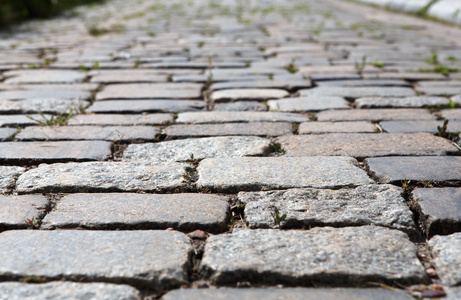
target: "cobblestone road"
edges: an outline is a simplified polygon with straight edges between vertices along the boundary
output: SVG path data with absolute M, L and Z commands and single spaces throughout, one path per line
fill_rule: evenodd
M 461 126 L 461 29 L 340 0 L 304 1 L 299 0 L 233 1 L 135 1 L 111 0 L 102 5 L 79 7 L 64 17 L 23 23 L 0 33 L 0 299 L 415 299 L 445 296 L 450 300 L 461 299 L 461 156 L 458 136 Z

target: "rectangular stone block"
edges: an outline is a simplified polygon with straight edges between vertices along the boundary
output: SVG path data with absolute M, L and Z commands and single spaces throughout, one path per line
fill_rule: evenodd
M 199 229 L 215 233 L 226 231 L 229 210 L 228 197 L 208 194 L 167 194 L 163 195 L 153 194 L 146 194 L 104 193 L 102 194 L 77 194 L 67 195 L 59 201 L 55 209 L 46 215 L 41 224 L 41 229 L 70 228 L 80 227 L 90 229 L 163 229 L 172 228 L 183 231 L 193 231 Z
M 0 101 L 0 113 L 13 114 L 46 113 L 57 114 L 55 113 L 63 114 L 67 114 L 72 110 L 76 112 L 88 106 L 89 102 L 81 100 L 65 100 L 53 98 L 36 98 L 38 99 L 18 100 L 6 100 Z M 41 120 L 39 117 L 35 120 Z
M 450 286 L 459 286 L 461 283 L 461 233 L 458 232 L 447 236 L 434 236 L 428 243 L 432 251 L 435 267 L 443 285 Z
M 178 123 L 190 123 L 194 124 L 205 123 L 215 123 L 238 122 L 307 122 L 309 119 L 305 116 L 300 114 L 272 112 L 237 112 L 231 111 L 227 112 L 223 111 L 215 111 L 213 112 L 192 112 L 180 113 L 175 121 Z
M 213 111 L 266 111 L 268 110 L 267 106 L 263 103 L 256 101 L 238 101 L 234 102 L 230 102 L 214 103 L 211 106 Z
M 0 193 L 5 193 L 12 189 L 14 187 L 16 179 L 23 173 L 24 173 L 26 169 L 21 167 L 11 166 L 0 166 Z
M 414 96 L 415 92 L 413 89 L 405 87 L 341 87 L 321 86 L 316 88 L 310 89 L 304 89 L 299 91 L 301 96 L 338 96 L 353 99 L 363 97 L 401 97 Z
M 95 83 L 111 84 L 122 83 L 142 83 L 163 82 L 167 82 L 168 78 L 167 74 L 160 74 L 155 70 L 137 70 L 135 69 L 125 70 L 99 70 L 91 74 L 91 78 L 90 82 Z
M 0 141 L 4 141 L 10 139 L 14 133 L 16 133 L 18 130 L 14 128 L 0 128 Z
M 358 282 L 379 282 L 398 283 L 404 285 L 427 282 L 428 280 L 423 267 L 416 256 L 416 246 L 409 241 L 406 234 L 396 230 L 373 226 L 334 228 L 329 227 L 317 228 L 306 231 L 292 230 L 288 231 L 274 230 L 240 230 L 231 234 L 210 237 L 207 241 L 201 266 L 202 270 L 213 283 L 220 284 L 233 284 L 244 281 L 262 284 L 283 284 L 303 286 L 315 284 L 330 285 L 352 285 Z
M 450 120 L 461 120 L 461 109 L 444 109 L 446 110 L 441 110 L 441 115 L 442 113 L 443 118 Z
M 436 106 L 445 106 L 449 104 L 449 99 L 442 97 L 418 96 L 411 97 L 398 98 L 392 97 L 367 97 L 356 99 L 355 102 L 356 107 L 360 109 L 365 108 L 416 108 Z
M 230 89 L 224 90 L 214 91 L 210 96 L 210 100 L 216 102 L 228 101 L 247 100 L 261 100 L 274 99 L 287 97 L 290 95 L 287 91 L 279 89 Z
M 48 165 L 44 164 L 40 165 L 36 168 L 28 171 L 18 178 L 17 185 L 17 191 L 21 193 L 64 192 L 135 192 L 139 191 L 154 192 L 158 192 L 183 188 L 185 183 L 184 178 L 188 165 L 182 164 L 174 164 L 154 165 L 143 162 L 139 163 L 89 162 L 82 163 L 61 163 Z
M 173 116 L 169 114 L 159 113 L 157 114 L 134 114 L 130 115 L 124 114 L 89 114 L 77 115 L 68 121 L 68 125 L 93 125 L 116 126 L 125 126 L 148 125 L 160 125 L 174 122 Z
M 55 84 L 64 83 L 76 83 L 81 82 L 88 76 L 83 72 L 79 71 L 63 70 L 51 70 L 47 69 L 45 70 L 15 70 L 6 72 L 2 74 L 9 78 L 4 81 L 5 84 L 16 84 L 39 83 L 51 83 Z
M 4 127 L 9 126 L 7 127 L 25 126 L 36 125 L 39 123 L 38 122 L 34 120 L 40 120 L 44 117 L 45 118 L 50 120 L 51 116 L 47 114 L 44 114 L 43 117 L 39 115 L 38 114 L 34 114 L 32 115 L 0 115 L 0 127 Z
M 389 80 L 381 79 L 365 79 L 361 80 L 339 80 L 325 81 L 321 81 L 316 84 L 319 86 L 330 86 L 353 87 L 370 87 L 372 86 L 377 87 L 381 86 L 382 87 L 411 87 L 411 84 L 404 80 L 394 79 L 387 79 Z
M 167 98 L 176 99 L 180 98 L 189 99 L 200 98 L 202 86 L 201 84 L 186 83 L 152 83 L 150 84 L 131 84 L 109 85 L 105 87 L 102 91 L 97 94 L 96 99 L 97 101 L 101 100 L 118 99 L 163 99 Z
M 317 116 L 319 121 L 369 121 L 376 122 L 380 121 L 403 120 L 434 120 L 437 118 L 435 116 L 431 115 L 430 111 L 425 109 L 361 109 L 359 110 L 329 110 L 320 112 Z
M 115 100 L 113 101 L 101 101 L 93 103 L 86 111 L 92 113 L 142 113 L 151 112 L 178 113 L 192 111 L 200 111 L 206 109 L 206 104 L 204 101 L 172 100 L 125 100 L 127 101 L 119 100 Z
M 49 204 L 48 198 L 41 195 L 26 195 L 20 196 L 0 195 L 0 229 L 25 228 L 33 224 L 34 220 L 37 221 L 42 217 L 46 208 Z
M 350 122 L 313 122 L 301 123 L 298 129 L 298 134 L 311 134 L 334 133 L 376 133 L 377 129 L 375 125 L 370 122 L 362 121 Z
M 385 132 L 394 133 L 407 133 L 424 132 L 428 132 L 434 134 L 438 134 L 438 127 L 442 127 L 444 122 L 443 119 L 439 121 L 388 121 L 380 122 L 380 125 Z M 461 120 L 459 121 L 450 121 L 447 127 L 447 131 L 451 133 L 456 133 L 461 130 Z
M 28 89 L 0 91 L 0 100 L 21 100 L 44 99 L 60 99 L 73 100 L 77 99 L 84 100 L 91 98 L 91 92 L 87 90 L 79 90 L 66 88 L 61 88 L 57 85 L 54 89 L 43 89 L 39 88 L 33 89 Z
M 212 90 L 239 89 L 254 89 L 269 88 L 276 89 L 293 90 L 305 88 L 310 88 L 312 85 L 311 81 L 307 79 L 285 79 L 280 78 L 272 80 L 261 78 L 256 78 L 253 80 L 250 79 L 245 81 L 241 80 L 225 82 L 221 82 L 212 84 L 210 88 Z
M 199 179 L 197 183 L 198 188 L 220 191 L 263 190 L 310 187 L 319 188 L 355 186 L 373 183 L 368 177 L 365 172 L 358 167 L 355 159 L 347 157 L 246 157 L 244 158 L 216 159 L 205 159 L 201 161 L 198 167 Z
M 75 230 L 41 231 L 12 230 L 0 234 L 0 242 L 3 246 L 0 250 L 0 277 L 15 280 L 30 276 L 38 276 L 43 277 L 47 280 L 69 280 L 106 282 L 128 284 L 156 290 L 165 290 L 177 287 L 187 282 L 187 272 L 191 247 L 189 239 L 182 233 L 174 231 L 81 231 Z
M 292 125 L 289 123 L 279 122 L 275 123 L 267 122 L 253 122 L 249 123 L 234 123 L 212 124 L 190 125 L 172 125 L 165 128 L 165 135 L 172 137 L 194 137 L 217 136 L 232 136 L 236 135 L 249 136 L 276 136 L 292 134 Z
M 318 111 L 330 109 L 351 109 L 347 101 L 340 97 L 328 96 L 312 96 L 310 97 L 304 97 L 273 100 L 268 101 L 268 104 L 271 111 L 293 112 L 300 111 Z

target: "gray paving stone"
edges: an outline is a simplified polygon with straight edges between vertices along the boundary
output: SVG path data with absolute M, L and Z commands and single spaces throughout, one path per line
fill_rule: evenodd
M 316 82 L 333 80 L 359 80 L 363 78 L 355 72 L 347 73 L 331 73 L 325 72 L 327 73 L 319 73 L 313 74 L 310 76 L 312 80 Z
M 107 85 L 102 91 L 97 94 L 96 99 L 97 101 L 101 100 L 116 99 L 162 99 L 169 98 L 173 99 L 186 98 L 184 99 L 201 98 L 201 93 L 202 85 L 189 83 L 153 83 L 149 84 L 131 84 Z
M 210 96 L 210 100 L 217 102 L 227 101 L 246 100 L 261 100 L 274 99 L 287 97 L 290 95 L 287 91 L 279 89 L 230 89 L 226 90 L 221 90 L 212 92 Z
M 54 280 L 70 280 L 124 283 L 161 290 L 176 287 L 187 282 L 187 273 L 188 259 L 191 248 L 190 241 L 183 233 L 172 231 L 83 231 L 70 230 L 48 231 L 20 231 L 12 230 L 0 234 L 0 241 L 3 246 L 0 250 L 0 257 L 2 262 L 0 273 L 3 278 L 15 279 L 28 276 L 40 276 Z
M 26 128 L 16 135 L 16 139 L 21 140 L 96 140 L 115 141 L 150 140 L 154 140 L 156 136 L 159 132 L 158 128 L 147 126 L 32 126 Z
M 178 123 L 214 123 L 237 122 L 307 122 L 309 119 L 304 115 L 292 113 L 270 112 L 222 112 L 190 112 L 180 113 L 175 121 Z
M 267 122 L 252 122 L 250 123 L 233 123 L 190 125 L 174 125 L 168 126 L 165 130 L 166 135 L 172 137 L 193 137 L 216 136 L 248 135 L 253 136 L 278 136 L 292 134 L 292 125 L 289 123 L 279 122 L 275 123 Z
M 79 71 L 61 70 L 16 70 L 5 72 L 3 75 L 11 78 L 7 78 L 4 82 L 6 84 L 13 84 L 36 83 L 76 83 L 81 82 L 88 76 L 83 72 Z
M 449 99 L 442 97 L 418 96 L 414 96 L 412 97 L 399 98 L 387 97 L 376 97 L 360 98 L 355 101 L 356 107 L 359 108 L 415 108 L 437 106 L 443 106 L 448 105 Z
M 12 188 L 14 187 L 16 179 L 22 174 L 26 171 L 25 168 L 13 166 L 0 166 L 0 193 L 4 193 L 8 191 Z
M 375 133 L 377 128 L 375 125 L 370 122 L 362 121 L 358 121 L 354 122 L 313 122 L 301 123 L 298 129 L 299 134 L 310 134 L 333 133 Z
M 461 281 L 461 233 L 456 233 L 446 236 L 434 236 L 428 243 L 432 250 L 432 254 L 437 272 L 441 280 L 441 284 L 449 286 L 460 285 Z
M 430 237 L 436 234 L 449 234 L 461 231 L 461 188 L 433 188 L 429 189 L 417 189 L 412 192 L 412 198 L 416 201 L 416 205 L 419 211 L 420 219 L 424 227 L 425 232 L 428 237 Z
M 204 110 L 207 104 L 203 101 L 173 100 L 130 100 L 126 101 L 116 100 L 114 101 L 104 101 L 96 102 L 86 110 L 86 112 L 99 113 L 133 113 L 156 112 L 168 112 L 175 113 Z
M 26 220 L 36 220 L 40 218 L 49 203 L 46 197 L 39 195 L 24 195 L 22 196 L 0 195 L 0 229 L 5 228 L 9 229 L 14 228 L 26 228 L 28 225 Z
M 331 110 L 319 112 L 317 116 L 319 121 L 379 121 L 402 120 L 436 120 L 435 116 L 431 115 L 430 111 L 425 109 L 381 109 L 377 110 L 371 109 L 363 109 L 359 110 Z
M 364 171 L 357 167 L 357 160 L 347 157 L 305 157 L 301 158 L 297 157 L 261 157 L 246 157 L 244 158 L 218 159 L 205 159 L 201 161 L 198 167 L 199 179 L 196 184 L 199 188 L 225 191 L 264 190 L 304 187 L 327 188 L 362 185 L 373 183 L 368 177 Z
M 42 222 L 41 229 L 70 228 L 80 227 L 92 229 L 114 228 L 131 229 L 161 229 L 172 228 L 183 231 L 191 231 L 199 229 L 216 233 L 227 230 L 227 222 L 229 210 L 228 197 L 208 194 L 167 194 L 163 195 L 153 194 L 143 194 L 104 193 L 100 194 L 77 194 L 67 195 L 59 201 L 55 209 L 46 215 Z
M 461 157 L 454 156 L 440 157 L 420 156 L 422 157 L 395 157 L 369 158 L 364 160 L 372 176 L 376 178 L 381 183 L 388 183 L 392 182 L 399 183 L 405 180 L 422 181 L 428 181 L 432 180 L 437 181 L 461 181 Z
M 177 140 L 156 143 L 140 144 L 132 144 L 128 146 L 123 155 L 123 161 L 138 161 L 161 162 L 167 161 L 178 162 L 182 162 L 192 160 L 201 160 L 207 158 L 226 158 L 250 156 L 263 156 L 269 154 L 271 150 L 271 144 L 270 140 L 258 137 L 243 137 L 214 137 L 193 139 Z
M 70 89 L 66 86 L 61 88 L 57 85 L 54 89 L 44 89 L 38 88 L 34 89 L 18 90 L 0 91 L 0 100 L 22 100 L 45 99 L 62 99 L 73 100 L 77 99 L 84 100 L 91 98 L 91 92 L 87 90 L 83 90 Z
M 416 230 L 412 214 L 401 195 L 402 189 L 391 185 L 368 185 L 350 189 L 333 190 L 313 189 L 292 189 L 284 191 L 254 192 L 239 192 L 238 199 L 245 204 L 245 215 L 247 223 L 250 228 L 278 228 L 271 214 L 276 207 L 282 215 L 287 214 L 286 220 L 280 225 L 284 228 L 309 228 L 317 226 L 329 226 L 338 227 L 372 225 L 381 226 L 404 231 L 408 233 L 415 233 Z
M 285 156 L 293 156 L 297 157 L 326 155 L 324 156 L 350 156 L 358 158 L 385 156 L 409 156 L 434 155 L 439 156 L 454 153 L 459 153 L 459 149 L 448 140 L 443 138 L 434 136 L 429 133 L 415 133 L 411 134 L 399 133 L 392 134 L 332 133 L 333 134 L 315 135 L 284 136 L 277 139 L 285 152 Z
M 12 135 L 18 131 L 16 128 L 0 128 L 0 141 L 4 141 L 9 139 Z
M 234 102 L 214 103 L 213 107 L 213 111 L 267 111 L 267 107 L 265 104 L 255 101 L 238 101 Z
M 77 111 L 88 106 L 89 102 L 81 100 L 70 100 L 51 98 L 45 99 L 14 100 L 8 100 L 0 101 L 0 113 L 14 114 L 25 113 L 60 113 L 62 114 L 69 113 L 70 110 Z
M 162 191 L 176 189 L 180 189 L 184 187 L 184 177 L 187 165 L 183 164 L 173 164 L 155 165 L 144 163 L 132 163 L 126 162 L 122 163 L 108 162 L 84 162 L 82 163 L 71 163 L 43 164 L 34 169 L 28 171 L 18 178 L 17 185 L 17 191 L 21 193 L 58 192 L 111 192 Z
M 444 109 L 446 110 L 441 110 L 441 113 L 444 118 L 450 120 L 461 120 L 461 109 Z
M 461 90 L 461 84 L 458 86 L 417 86 L 415 87 L 416 91 L 420 93 L 424 93 L 425 95 L 436 96 L 451 96 L 459 94 Z
M 434 134 L 438 133 L 438 127 L 443 126 L 444 121 L 385 121 L 380 123 L 380 125 L 384 131 L 391 133 L 404 133 L 425 132 L 429 132 Z M 455 133 L 461 130 L 461 120 L 459 121 L 449 121 L 447 128 L 448 133 L 449 132 Z
M 91 114 L 77 115 L 68 121 L 68 125 L 105 125 L 118 126 L 122 125 L 126 126 L 145 125 L 159 125 L 171 123 L 174 121 L 173 116 L 169 114 L 160 113 L 156 114 L 134 114 L 130 115 L 122 114 Z
M 260 282 L 270 284 L 310 285 L 314 284 L 357 284 L 357 282 L 397 282 L 405 285 L 427 281 L 424 270 L 416 255 L 416 246 L 409 241 L 406 234 L 396 230 L 373 226 L 334 228 L 329 227 L 317 228 L 306 231 L 292 230 L 288 231 L 274 230 L 241 230 L 228 235 L 211 236 L 207 241 L 203 258 L 201 268 L 215 284 L 234 284 L 238 281 Z
M 423 80 L 446 80 L 446 77 L 444 75 L 437 73 L 430 73 L 408 72 L 379 72 L 381 73 L 371 74 L 363 74 L 364 79 L 401 79 L 414 81 Z
M 129 70 L 100 70 L 92 73 L 90 82 L 95 83 L 113 84 L 118 83 L 142 83 L 163 82 L 167 82 L 168 78 L 167 74 L 160 74 L 155 70 L 141 70 L 131 69 Z
M 445 291 L 447 296 L 446 297 L 445 299 L 448 300 L 456 300 L 461 298 L 461 287 L 452 287 L 450 288 L 445 288 L 444 291 Z
M 41 120 L 42 116 L 41 116 L 37 114 L 34 114 L 30 115 L 0 115 L 0 127 L 7 127 L 26 126 L 39 124 L 36 120 Z M 47 114 L 42 115 L 44 118 L 49 119 L 51 118 L 51 116 Z
M 217 299 L 240 300 L 264 299 L 271 300 L 287 299 L 294 300 L 348 300 L 352 299 L 359 300 L 367 300 L 371 299 L 378 300 L 386 300 L 390 299 L 401 300 L 412 300 L 413 298 L 404 291 L 393 290 L 376 288 L 263 288 L 253 288 L 249 289 L 233 288 L 221 288 L 217 289 L 180 289 L 172 291 L 163 296 L 162 300 L 212 300 Z
M 330 109 L 348 109 L 350 108 L 347 101 L 340 97 L 318 96 L 313 96 L 309 97 L 289 98 L 288 99 L 272 100 L 267 102 L 271 111 L 281 111 L 285 112 L 296 111 L 318 111 Z
M 299 90 L 301 96 L 337 96 L 349 98 L 372 97 L 399 97 L 414 96 L 415 92 L 411 88 L 399 87 L 341 87 L 325 86 L 321 86 L 316 88 L 310 89 Z
M 0 143 L 0 161 L 12 163 L 31 163 L 35 164 L 40 163 L 66 161 L 78 161 L 107 160 L 111 155 L 111 143 L 102 141 L 75 141 L 71 142 L 10 142 Z
M 0 299 L 20 300 L 34 300 L 38 299 L 57 300 L 78 300 L 82 299 L 95 300 L 108 300 L 112 299 L 127 300 L 141 300 L 141 294 L 134 288 L 127 285 L 119 285 L 103 283 L 83 283 L 61 282 L 53 282 L 42 284 L 31 284 L 16 282 L 5 282 L 0 284 Z
M 237 89 L 258 89 L 265 88 L 280 89 L 289 90 L 307 88 L 309 88 L 313 85 L 309 79 L 299 79 L 289 80 L 275 79 L 273 80 L 256 80 L 236 81 L 222 82 L 216 83 L 211 85 L 210 89 L 212 90 Z
M 321 81 L 316 84 L 319 86 L 334 86 L 351 87 L 382 86 L 391 86 L 397 87 L 395 86 L 406 87 L 411 87 L 411 84 L 403 80 L 396 79 L 392 80 L 390 79 L 386 80 L 376 79 L 365 79 L 363 80 L 339 80 L 325 81 Z

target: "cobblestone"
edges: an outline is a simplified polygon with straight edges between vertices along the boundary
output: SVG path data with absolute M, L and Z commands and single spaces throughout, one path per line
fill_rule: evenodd
M 434 236 L 429 242 L 430 247 L 432 248 L 432 253 L 442 284 L 450 286 L 459 285 L 461 281 L 461 258 L 460 260 L 461 252 L 461 233 L 457 233 L 447 236 Z
M 211 124 L 185 125 L 171 125 L 165 129 L 165 134 L 170 137 L 194 137 L 217 136 L 230 136 L 234 135 L 259 136 L 278 136 L 292 134 L 292 126 L 290 123 L 280 122 L 275 123 L 267 122 L 252 122 L 250 123 L 233 123 Z
M 25 168 L 12 166 L 0 166 L 0 193 L 4 193 L 8 191 L 9 189 L 13 188 L 15 183 L 15 179 L 25 172 Z
M 44 196 L 38 195 L 9 196 L 4 196 L 0 195 L 0 229 L 5 228 L 25 228 L 30 225 L 33 225 L 33 220 L 37 221 L 41 217 L 49 202 Z M 28 220 L 30 224 L 27 224 Z

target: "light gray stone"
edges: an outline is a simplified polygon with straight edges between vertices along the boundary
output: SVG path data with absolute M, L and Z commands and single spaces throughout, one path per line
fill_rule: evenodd
M 16 180 L 21 174 L 25 172 L 25 168 L 13 166 L 0 166 L 0 193 L 4 193 L 8 191 L 12 188 L 13 188 Z
M 227 90 L 223 90 L 215 91 L 210 95 L 210 100 L 216 102 L 226 101 L 245 100 L 261 100 L 274 99 L 287 97 L 290 95 L 287 91 L 279 89 L 231 89 Z
M 118 126 L 123 125 L 127 126 L 132 125 L 132 126 L 139 125 L 158 125 L 172 123 L 174 120 L 172 115 L 161 113 L 156 114 L 140 114 L 136 115 L 116 114 L 88 114 L 78 115 L 74 116 L 70 121 L 69 119 L 68 125 L 103 125 Z
M 15 279 L 28 276 L 40 276 L 50 280 L 70 280 L 126 283 L 141 287 L 162 290 L 176 287 L 187 282 L 187 271 L 189 254 L 191 250 L 191 243 L 183 233 L 172 231 L 88 231 L 69 230 L 47 231 L 20 231 L 12 230 L 0 234 L 0 242 L 3 246 L 0 250 L 0 277 Z
M 51 83 L 55 84 L 62 83 L 75 83 L 82 82 L 87 76 L 84 72 L 67 70 L 51 70 L 17 70 L 5 72 L 3 75 L 11 78 L 7 78 L 4 82 L 6 84 L 13 84 L 36 83 Z
M 172 125 L 165 128 L 166 135 L 172 137 L 190 137 L 213 136 L 251 135 L 252 136 L 278 136 L 292 134 L 292 126 L 290 123 L 280 122 L 275 123 L 267 122 L 252 122 L 250 123 L 234 123 L 212 124 L 184 125 Z
M 70 110 L 77 111 L 88 106 L 89 102 L 81 100 L 67 100 L 52 98 L 47 98 L 45 99 L 13 100 L 8 100 L 0 101 L 0 113 L 16 114 L 23 113 L 57 113 L 64 114 L 69 113 Z M 41 120 L 39 117 L 37 120 Z
M 437 272 L 443 285 L 453 286 L 460 285 L 461 281 L 461 233 L 458 232 L 447 236 L 434 236 L 428 243 L 432 250 L 432 254 Z
M 133 229 L 161 229 L 172 228 L 183 231 L 191 231 L 199 229 L 217 233 L 226 230 L 229 210 L 228 197 L 208 194 L 167 194 L 163 195 L 151 194 L 143 194 L 103 193 L 101 194 L 77 194 L 67 195 L 59 201 L 55 209 L 46 215 L 42 222 L 41 229 L 68 228 L 82 227 L 92 229 L 112 228 Z
M 318 114 L 318 121 L 371 121 L 375 122 L 379 121 L 402 120 L 434 120 L 437 118 L 435 116 L 431 115 L 430 111 L 425 109 L 378 109 L 380 110 L 372 109 L 363 109 L 359 110 L 333 110 L 323 111 Z
M 416 230 L 412 214 L 401 195 L 402 189 L 391 185 L 367 185 L 351 189 L 330 190 L 316 189 L 292 189 L 285 191 L 253 192 L 241 192 L 238 196 L 239 201 L 246 203 L 245 210 L 245 215 L 247 223 L 250 228 L 277 228 L 272 215 L 277 207 L 281 215 L 286 214 L 286 220 L 280 224 L 284 228 L 309 228 L 317 226 L 329 226 L 338 227 L 372 225 L 381 226 L 404 231 L 408 233 L 415 233 Z
M 240 81 L 242 80 L 235 81 L 223 82 L 212 84 L 210 88 L 212 90 L 237 89 L 255 89 L 268 88 L 289 90 L 296 89 L 308 88 L 312 86 L 311 80 L 301 79 L 296 79 L 292 80 L 288 79 L 287 80 L 279 79 L 275 79 L 273 80 L 265 79 Z
M 283 136 L 276 139 L 281 144 L 282 148 L 286 151 L 285 156 L 294 156 L 298 157 L 323 155 L 328 156 L 350 156 L 358 158 L 382 156 L 408 156 L 435 155 L 439 156 L 454 153 L 458 153 L 459 149 L 446 139 L 434 136 L 429 133 L 415 133 L 411 134 L 401 133 L 390 134 L 342 133 L 331 133 L 333 134 L 313 135 Z
M 354 122 L 315 122 L 301 123 L 298 129 L 299 134 L 310 134 L 333 133 L 375 133 L 377 129 L 375 125 L 370 122 L 362 121 L 358 121 Z
M 380 125 L 384 131 L 391 133 L 404 133 L 427 132 L 435 134 L 439 132 L 437 127 L 442 127 L 444 122 L 443 120 L 439 121 L 388 121 L 380 122 Z M 447 132 L 455 133 L 461 130 L 461 120 L 459 121 L 449 121 L 447 128 Z
M 150 140 L 154 140 L 156 136 L 159 132 L 158 128 L 147 126 L 40 126 L 42 127 L 33 126 L 26 128 L 16 135 L 16 139 L 21 140 L 96 140 L 115 141 Z
M 425 95 L 434 96 L 453 96 L 459 94 L 461 89 L 461 84 L 458 86 L 416 86 L 415 88 L 418 93 L 424 93 Z
M 347 101 L 340 97 L 320 96 L 309 96 L 311 97 L 288 98 L 289 99 L 271 100 L 267 102 L 271 111 L 281 111 L 285 112 L 296 111 L 318 111 L 330 109 L 348 109 L 350 108 Z
M 34 169 L 32 169 L 20 176 L 17 182 L 17 191 L 21 193 L 62 192 L 84 192 L 103 191 L 107 192 L 114 191 L 120 192 L 125 191 L 129 192 L 144 191 L 160 191 L 176 189 L 180 189 L 184 187 L 184 177 L 187 165 L 183 164 L 173 164 L 155 165 L 144 163 L 132 163 L 126 162 L 122 163 L 108 162 L 86 162 L 82 163 L 73 163 L 43 164 Z
M 24 126 L 36 125 L 39 123 L 35 120 L 42 120 L 43 118 L 50 119 L 52 115 L 44 114 L 43 113 L 43 117 L 37 114 L 32 114 L 34 115 L 0 115 L 0 127 L 9 126 L 7 127 Z
M 22 196 L 0 195 L 0 228 L 24 228 L 31 224 L 27 224 L 28 220 L 32 222 L 40 219 L 49 203 L 46 197 L 39 195 L 24 195 Z
M 82 100 L 86 100 L 91 98 L 91 92 L 85 89 L 80 90 L 64 87 L 66 88 L 61 88 L 57 85 L 54 89 L 40 89 L 40 88 L 21 90 L 14 90 L 0 91 L 0 100 L 22 100 L 45 99 L 57 99 L 76 100 L 74 99 Z
M 393 108 L 391 107 L 400 108 L 415 108 L 433 106 L 441 106 L 448 105 L 449 102 L 449 98 L 440 97 L 418 96 L 412 97 L 397 98 L 389 97 L 378 97 L 360 98 L 355 100 L 356 108 Z
M 461 109 L 444 109 L 446 110 L 442 110 L 441 113 L 444 118 L 450 120 L 461 120 Z
M 438 73 L 428 73 L 408 72 L 379 72 L 381 73 L 371 74 L 363 74 L 363 78 L 366 79 L 401 79 L 414 81 L 423 80 L 444 80 L 447 78 L 443 75 Z
M 154 70 L 131 69 L 125 70 L 100 70 L 92 73 L 90 82 L 95 83 L 111 84 L 118 83 L 141 83 L 162 82 L 166 82 L 169 77 L 165 74 L 159 74 L 158 71 Z
M 126 101 L 118 100 L 112 101 L 101 101 L 93 103 L 85 112 L 100 113 L 134 113 L 157 112 L 165 112 L 178 113 L 192 111 L 200 111 L 206 109 L 206 104 L 204 101 L 174 100 L 128 100 Z
M 201 160 L 207 158 L 226 158 L 250 156 L 263 156 L 269 154 L 271 150 L 271 144 L 270 140 L 258 137 L 245 137 L 215 137 L 194 139 L 176 140 L 156 143 L 140 144 L 132 144 L 128 146 L 123 155 L 123 161 L 138 161 L 161 162 L 167 161 L 176 162 L 182 162 L 192 160 Z
M 202 85 L 189 83 L 186 84 L 182 83 L 152 83 L 150 84 L 131 84 L 109 85 L 105 87 L 102 91 L 97 94 L 96 100 L 117 99 L 162 99 L 169 98 L 173 99 L 184 98 L 188 99 L 201 97 L 201 93 Z
M 269 112 L 187 112 L 185 113 L 180 113 L 175 121 L 178 123 L 214 123 L 237 122 L 306 122 L 309 120 L 305 115 L 291 113 Z
M 265 104 L 255 101 L 235 101 L 237 102 L 232 102 L 214 103 L 213 107 L 213 111 L 267 111 L 267 107 Z
M 270 157 L 266 158 L 254 157 L 246 157 L 244 158 L 218 159 L 205 159 L 198 165 L 199 179 L 196 184 L 200 188 L 224 191 L 265 190 L 303 187 L 326 188 L 363 185 L 373 183 L 368 177 L 365 172 L 358 167 L 355 159 L 347 157 Z
M 411 88 L 401 87 L 342 87 L 322 86 L 317 88 L 309 89 L 304 89 L 299 91 L 301 96 L 338 96 L 348 98 L 373 97 L 399 97 L 414 96 L 415 92 Z
M 365 79 L 363 80 L 339 80 L 325 81 L 321 81 L 316 84 L 319 86 L 331 86 L 354 87 L 362 87 L 373 86 L 377 87 L 381 86 L 383 87 L 387 86 L 394 87 L 398 86 L 403 87 L 411 87 L 411 84 L 403 80 L 393 79 L 395 80 L 387 79 L 389 80 L 373 79 Z
M 461 299 L 461 287 L 453 287 L 449 288 L 445 288 L 444 290 L 446 293 L 446 300 L 454 300 Z
M 353 284 L 359 282 L 398 282 L 404 285 L 415 283 L 427 282 L 427 278 L 423 268 L 416 255 L 416 246 L 408 240 L 408 236 L 402 232 L 374 226 L 335 228 L 328 227 L 316 228 L 306 231 L 292 230 L 288 231 L 274 230 L 240 230 L 228 235 L 211 236 L 207 241 L 201 267 L 211 281 L 218 284 L 234 284 L 239 281 L 247 281 L 268 284 L 310 285 L 314 284 Z
M 163 296 L 162 300 L 213 300 L 217 299 L 236 300 L 252 300 L 257 299 L 278 300 L 282 299 L 297 300 L 348 300 L 352 299 L 357 300 L 367 300 L 371 299 L 378 300 L 386 300 L 390 299 L 399 300 L 412 300 L 413 298 L 404 291 L 376 288 L 253 288 L 249 289 L 235 288 L 220 288 L 218 289 L 180 289 L 172 291 Z
M 13 128 L 0 128 L 0 141 L 8 140 L 12 135 L 18 131 L 17 129 Z
M 53 282 L 42 284 L 31 284 L 16 282 L 5 282 L 0 284 L 0 299 L 19 300 L 34 300 L 38 299 L 55 300 L 79 300 L 83 299 L 92 300 L 109 300 L 113 299 L 126 300 L 141 300 L 141 294 L 134 288 L 127 285 L 119 285 L 103 283 L 84 283 L 62 282 Z
M 419 157 L 395 157 L 369 158 L 364 160 L 371 174 L 381 183 L 388 183 L 392 182 L 399 183 L 405 180 L 422 181 L 428 181 L 432 180 L 437 181 L 461 181 L 461 174 L 459 171 L 461 168 L 461 157 L 453 156 L 436 157 L 424 156 Z
M 111 155 L 111 143 L 102 141 L 77 141 L 73 142 L 14 142 L 0 143 L 0 161 L 4 161 L 18 163 L 39 163 L 48 162 L 71 161 L 80 161 L 107 160 Z

